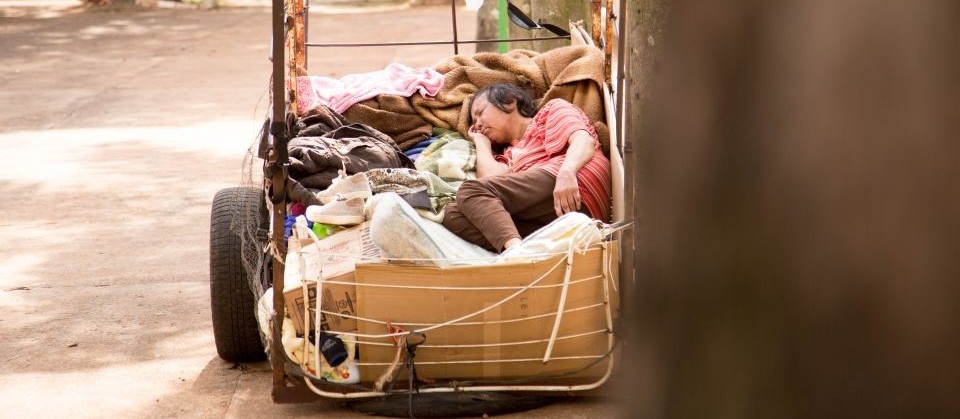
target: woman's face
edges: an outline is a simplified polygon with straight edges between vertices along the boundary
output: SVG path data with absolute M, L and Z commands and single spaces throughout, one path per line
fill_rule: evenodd
M 512 122 L 514 118 L 510 118 L 516 111 L 516 104 L 508 105 L 508 109 L 512 109 L 510 113 L 503 112 L 487 100 L 486 94 L 475 98 L 472 105 L 471 114 L 474 122 L 469 130 L 483 134 L 493 142 L 498 144 L 509 145 L 514 138 L 511 137 L 513 130 Z

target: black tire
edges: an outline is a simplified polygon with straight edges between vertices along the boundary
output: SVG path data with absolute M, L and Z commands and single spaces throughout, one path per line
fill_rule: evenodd
M 542 407 L 554 401 L 554 399 L 532 395 L 484 392 L 480 393 L 465 392 L 461 393 L 417 393 L 411 398 L 409 394 L 396 394 L 365 401 L 348 402 L 348 406 L 353 410 L 362 414 L 392 417 L 448 418 L 493 416 L 525 411 Z
M 263 244 L 255 240 L 242 241 L 241 232 L 248 222 L 257 222 L 257 228 L 266 229 L 268 220 L 263 190 L 247 187 L 221 189 L 215 196 L 212 205 L 210 239 L 210 288 L 212 319 L 215 342 L 218 354 L 222 359 L 232 362 L 250 362 L 265 359 L 265 352 L 261 341 L 256 315 L 256 298 L 250 287 L 250 277 L 244 266 L 242 258 L 244 246 L 255 246 L 254 252 L 262 249 Z

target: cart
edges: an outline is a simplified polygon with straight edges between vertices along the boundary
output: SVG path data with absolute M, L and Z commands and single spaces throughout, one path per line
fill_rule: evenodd
M 621 272 L 632 272 L 629 235 L 622 233 L 632 225 L 626 195 L 634 186 L 622 156 L 626 147 L 621 122 L 622 63 L 617 60 L 622 21 L 616 18 L 622 5 L 611 0 L 591 2 L 592 22 L 587 26 L 571 24 L 571 33 L 547 23 L 535 22 L 507 1 L 500 2 L 513 23 L 525 29 L 551 31 L 549 36 L 510 39 L 462 40 L 457 37 L 457 1 L 450 2 L 453 39 L 423 42 L 324 44 L 308 42 L 310 0 L 273 0 L 271 111 L 249 156 L 253 165 L 262 162 L 262 177 L 250 176 L 251 185 L 220 190 L 213 200 L 210 253 L 212 315 L 218 355 L 229 362 L 250 362 L 268 358 L 273 372 L 273 400 L 278 403 L 310 402 L 322 398 L 361 402 L 369 412 L 417 416 L 493 413 L 539 406 L 546 394 L 568 396 L 595 391 L 608 382 L 618 363 L 620 302 Z M 315 283 L 319 290 L 301 292 L 306 310 L 350 322 L 351 328 L 336 331 L 349 340 L 361 381 L 348 384 L 330 382 L 291 358 L 283 346 L 283 319 L 289 318 L 289 293 L 268 290 L 284 290 L 288 245 L 285 231 L 290 199 L 288 195 L 289 169 L 288 143 L 299 117 L 297 78 L 308 74 L 308 50 L 358 48 L 387 45 L 404 46 L 450 44 L 455 57 L 461 45 L 486 42 L 511 42 L 538 39 L 565 39 L 573 37 L 598 63 L 597 76 L 587 80 L 608 133 L 607 153 L 612 165 L 613 221 L 604 226 L 602 240 L 594 245 L 522 261 L 485 266 L 433 266 L 386 259 L 358 261 L 350 280 L 325 279 Z M 350 311 L 320 305 L 324 289 L 347 289 Z M 305 331 L 323 320 L 306 314 Z M 584 95 L 575 88 L 559 95 Z M 308 337 L 319 347 L 319 336 Z

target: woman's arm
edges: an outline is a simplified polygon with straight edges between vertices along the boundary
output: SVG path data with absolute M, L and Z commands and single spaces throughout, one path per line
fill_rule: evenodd
M 477 177 L 482 178 L 508 172 L 508 167 L 506 164 L 496 161 L 493 155 L 491 140 L 479 132 L 474 132 L 471 127 L 470 136 L 476 146 L 477 154 Z
M 564 161 L 558 172 L 554 192 L 555 210 L 558 216 L 578 210 L 582 204 L 576 176 L 577 172 L 592 158 L 595 151 L 595 142 L 586 130 L 578 130 L 570 135 Z

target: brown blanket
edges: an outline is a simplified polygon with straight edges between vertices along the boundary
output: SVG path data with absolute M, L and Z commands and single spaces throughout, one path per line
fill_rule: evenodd
M 434 99 L 415 94 L 408 99 L 400 97 L 381 97 L 354 105 L 344 114 L 349 120 L 369 125 L 391 136 L 403 151 L 428 136 L 432 126 L 454 129 L 467 136 L 468 104 L 471 97 L 478 89 L 489 84 L 505 82 L 514 83 L 530 91 L 541 104 L 555 98 L 563 98 L 580 107 L 586 114 L 596 129 L 605 153 L 609 151 L 609 131 L 606 126 L 602 97 L 604 62 L 603 52 L 594 46 L 576 45 L 551 50 L 542 54 L 526 50 L 514 50 L 505 54 L 479 53 L 472 56 L 455 55 L 433 68 L 445 76 L 444 85 Z
M 344 117 L 353 122 L 369 125 L 390 136 L 396 143 L 401 150 L 406 150 L 430 136 L 432 129 L 431 124 L 416 112 L 410 102 L 409 98 L 403 96 L 382 94 L 374 98 L 360 102 L 352 106 L 344 113 Z

